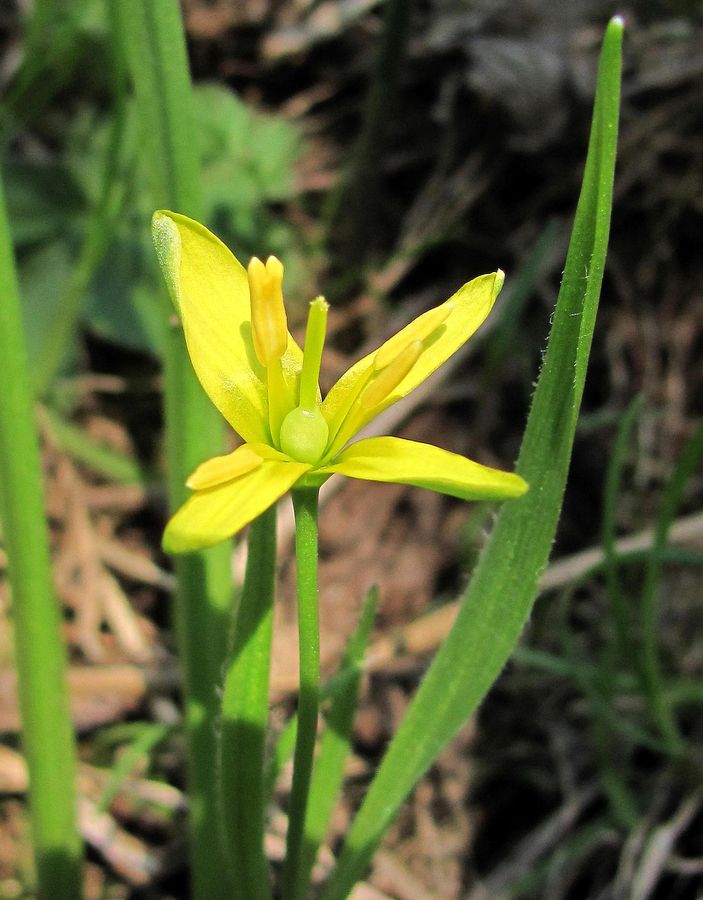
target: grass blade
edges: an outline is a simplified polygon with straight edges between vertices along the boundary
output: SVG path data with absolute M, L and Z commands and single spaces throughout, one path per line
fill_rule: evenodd
M 218 697 L 214 686 L 221 681 L 232 592 L 229 562 L 230 548 L 225 544 L 207 551 L 178 558 L 174 563 L 178 582 L 175 616 L 180 658 L 183 665 L 190 779 L 193 894 L 195 900 L 215 900 L 232 896 L 221 842 L 213 838 L 213 828 L 218 821 L 219 801 L 215 762 Z M 154 207 L 170 208 L 199 218 L 202 200 L 192 109 L 191 87 L 180 9 L 176 0 L 111 0 L 110 9 L 116 41 L 124 52 L 135 89 L 137 113 L 142 133 L 144 158 L 150 174 Z M 165 367 L 166 441 L 170 506 L 175 509 L 186 498 L 185 480 L 200 462 L 224 449 L 224 423 L 199 386 L 190 364 L 180 328 L 168 325 L 174 314 L 164 292 L 164 324 L 167 329 Z
M 666 685 L 662 674 L 658 643 L 658 590 L 661 573 L 661 561 L 655 553 L 648 558 L 641 598 L 641 639 L 640 670 L 644 692 L 651 715 L 664 740 L 669 754 L 678 755 L 684 750 L 685 744 L 671 707 L 666 697 Z M 683 496 L 686 485 L 693 474 L 698 470 L 703 454 L 703 425 L 700 425 L 684 448 L 665 490 L 655 528 L 654 549 L 661 550 L 666 547 L 669 530 Z
M 218 765 L 221 789 L 221 814 L 228 856 L 236 875 L 232 898 L 263 900 L 270 896 L 269 879 L 263 845 L 265 794 L 263 763 L 268 712 L 268 698 L 276 559 L 276 507 L 273 506 L 252 523 L 248 539 L 248 554 L 245 578 L 234 622 L 234 638 L 223 686 Z
M 61 622 L 52 582 L 38 443 L 34 425 L 33 402 L 12 246 L 7 221 L 3 188 L 0 182 L 0 396 L 0 502 L 13 600 L 14 635 L 23 731 L 23 745 L 30 777 L 30 815 L 38 878 L 38 897 L 59 900 L 77 900 L 81 895 L 82 848 L 76 822 L 75 750 L 65 677 L 66 658 L 61 633 Z
M 605 560 L 605 570 L 606 582 L 615 628 L 615 640 L 611 641 L 608 658 L 609 668 L 614 668 L 613 661 L 619 658 L 629 659 L 632 651 L 631 624 L 627 601 L 618 575 L 615 546 L 616 540 L 617 522 L 616 518 L 620 486 L 627 448 L 633 430 L 641 414 L 643 406 L 643 397 L 637 394 L 623 414 L 612 451 L 606 474 L 603 498 L 602 527 L 602 541 Z
M 351 829 L 342 855 L 325 894 L 325 900 L 342 900 L 363 873 L 385 831 L 415 783 L 486 694 L 513 649 L 534 602 L 540 576 L 548 560 L 562 502 L 584 382 L 602 280 L 609 231 L 619 109 L 622 22 L 618 17 L 610 21 L 604 38 L 588 154 L 582 186 L 550 338 L 516 468 L 531 486 L 525 498 L 503 506 L 490 539 L 481 557 L 453 629 L 430 668 L 398 732 L 392 742 Z

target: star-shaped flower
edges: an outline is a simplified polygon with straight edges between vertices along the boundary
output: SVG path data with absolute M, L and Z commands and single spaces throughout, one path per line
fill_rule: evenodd
M 521 496 L 528 487 L 519 476 L 493 469 L 431 445 L 393 437 L 373 437 L 352 442 L 357 433 L 381 412 L 416 388 L 469 338 L 487 317 L 503 284 L 503 272 L 481 276 L 461 287 L 449 300 L 423 314 L 353 366 L 337 382 L 322 401 L 317 383 L 326 328 L 327 304 L 320 296 L 310 304 L 304 353 L 288 332 L 282 292 L 283 265 L 273 256 L 264 263 L 255 257 L 246 271 L 224 244 L 201 224 L 182 215 L 160 210 L 153 217 L 153 236 L 162 271 L 181 320 L 191 361 L 204 390 L 244 443 L 233 452 L 204 461 L 186 481 L 194 493 L 168 522 L 163 541 L 164 550 L 179 554 L 207 547 L 231 537 L 294 487 L 319 485 L 335 472 L 359 479 L 416 485 L 464 499 L 499 500 Z

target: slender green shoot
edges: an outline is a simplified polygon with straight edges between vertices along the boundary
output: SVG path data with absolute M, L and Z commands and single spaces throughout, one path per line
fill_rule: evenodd
M 384 11 L 383 26 L 378 53 L 366 102 L 358 140 L 354 148 L 348 171 L 338 190 L 332 194 L 328 214 L 329 225 L 326 232 L 343 241 L 345 253 L 358 261 L 369 247 L 369 239 L 378 210 L 378 191 L 390 114 L 396 99 L 408 43 L 414 0 L 386 0 Z
M 680 755 L 685 745 L 672 709 L 666 698 L 666 688 L 659 655 L 658 626 L 658 615 L 659 611 L 658 594 L 661 576 L 661 564 L 657 556 L 652 555 L 646 567 L 641 597 L 641 614 L 640 669 L 645 696 L 653 719 L 666 744 L 669 754 Z M 703 452 L 703 425 L 700 425 L 684 448 L 665 490 L 655 528 L 654 548 L 661 550 L 666 546 L 669 529 L 681 502 L 689 479 L 698 470 Z
M 33 4 L 25 29 L 25 44 L 22 62 L 6 91 L 0 109 L 0 147 L 4 146 L 14 133 L 39 115 L 68 82 L 81 58 L 78 48 L 80 35 L 79 23 L 86 5 L 86 0 L 67 0 L 63 3 L 58 3 L 54 0 L 41 0 Z
M 632 654 L 631 619 L 626 598 L 618 576 L 615 549 L 617 530 L 617 508 L 620 487 L 627 449 L 632 432 L 642 412 L 643 402 L 642 396 L 638 394 L 631 402 L 622 417 L 606 473 L 603 500 L 602 525 L 602 542 L 606 565 L 605 570 L 606 584 L 611 605 L 615 629 L 615 641 L 611 642 L 610 655 L 612 659 L 630 659 Z
M 219 731 L 219 752 L 218 765 L 221 789 L 221 810 L 227 857 L 235 875 L 233 897 L 244 899 L 270 897 L 269 879 L 263 845 L 265 794 L 263 766 L 268 709 L 268 697 L 276 560 L 276 510 L 274 505 L 254 522 L 250 528 L 245 581 L 235 614 L 232 645 L 225 675 Z
M 286 900 L 302 897 L 303 881 L 302 860 L 306 814 L 316 738 L 319 706 L 320 682 L 318 593 L 318 540 L 317 525 L 319 488 L 297 488 L 292 493 L 295 513 L 300 685 L 298 707 L 298 721 L 290 802 L 286 855 L 283 878 L 283 894 Z
M 483 552 L 450 635 L 437 654 L 381 764 L 348 835 L 346 845 L 325 892 L 325 900 L 343 900 L 363 873 L 382 837 L 412 787 L 484 697 L 512 651 L 537 596 L 539 577 L 547 562 L 559 516 L 583 390 L 603 274 L 609 232 L 619 113 L 622 20 L 614 17 L 606 30 L 601 56 L 589 150 L 564 273 L 548 345 L 516 468 L 531 486 L 525 497 L 502 508 L 490 539 Z
M 85 430 L 67 421 L 49 407 L 41 407 L 41 423 L 50 439 L 64 452 L 75 460 L 88 466 L 98 473 L 111 480 L 123 484 L 146 485 L 155 480 L 155 476 L 145 471 L 135 459 L 104 444 L 98 443 L 87 435 Z
M 141 727 L 128 747 L 122 749 L 110 773 L 110 777 L 96 806 L 99 812 L 106 812 L 126 781 L 134 771 L 150 753 L 170 735 L 173 727 L 160 723 L 148 723 Z
M 631 744 L 639 744 L 654 749 L 659 742 L 648 731 L 640 728 L 631 720 L 616 714 L 614 673 L 602 666 L 592 667 L 589 673 L 579 664 L 575 637 L 567 619 L 572 603 L 572 599 L 584 579 L 578 579 L 564 592 L 560 602 L 559 629 L 564 656 L 574 665 L 575 679 L 581 692 L 590 705 L 591 715 L 590 729 L 600 784 L 608 800 L 612 818 L 617 826 L 624 831 L 629 831 L 634 827 L 639 817 L 638 799 L 630 789 L 622 770 Z
M 61 633 L 61 620 L 52 582 L 39 450 L 35 428 L 30 374 L 23 332 L 19 293 L 3 188 L 0 182 L 0 396 L 0 505 L 10 576 L 23 746 L 29 771 L 31 824 L 37 871 L 38 895 L 41 900 L 78 900 L 82 894 L 81 883 L 82 846 L 76 823 L 75 749 L 65 676 L 66 656 Z
M 361 666 L 373 625 L 378 601 L 378 590 L 374 587 L 369 593 L 364 603 L 358 625 L 348 643 L 340 667 L 341 671 L 354 673 L 332 697 L 330 708 L 325 718 L 325 730 L 323 735 L 310 789 L 305 829 L 303 853 L 300 871 L 298 900 L 304 900 L 308 895 L 310 875 L 321 843 L 323 839 L 343 782 L 345 762 L 349 753 L 352 730 L 362 672 Z
M 176 627 L 184 676 L 186 727 L 188 737 L 190 816 L 192 843 L 193 900 L 225 900 L 233 895 L 221 841 L 213 838 L 213 829 L 219 820 L 219 801 L 216 771 L 216 723 L 219 712 L 216 685 L 220 682 L 226 647 L 228 610 L 232 600 L 228 545 L 224 544 L 211 550 L 179 558 L 174 562 L 178 584 L 176 600 Z M 135 91 L 144 157 L 150 174 L 154 207 L 168 207 L 198 218 L 202 202 L 187 55 L 179 5 L 171 0 L 111 0 L 111 12 L 116 41 L 125 53 Z M 224 424 L 202 390 L 189 363 L 180 327 L 173 323 L 173 312 L 164 294 L 164 322 L 167 329 L 165 366 L 166 436 L 170 506 L 175 510 L 186 497 L 185 480 L 197 465 L 223 448 Z

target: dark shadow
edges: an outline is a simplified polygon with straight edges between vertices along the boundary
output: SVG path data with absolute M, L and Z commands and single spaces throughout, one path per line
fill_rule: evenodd
M 37 879 L 37 900 L 48 900 L 55 897 L 80 899 L 82 895 L 82 857 L 81 853 L 71 854 L 62 849 L 37 850 L 36 857 Z

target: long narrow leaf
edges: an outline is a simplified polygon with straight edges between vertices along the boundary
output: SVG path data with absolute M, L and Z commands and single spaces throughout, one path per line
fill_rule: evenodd
M 194 900 L 216 900 L 232 897 L 222 844 L 213 833 L 218 821 L 219 798 L 215 766 L 218 698 L 215 686 L 221 679 L 232 593 L 228 545 L 175 560 L 178 585 L 175 616 L 180 658 L 184 671 L 186 726 L 188 737 L 190 813 Z M 115 39 L 124 52 L 135 89 L 137 113 L 143 140 L 143 152 L 150 176 L 153 207 L 168 207 L 197 217 L 201 213 L 202 198 L 192 112 L 191 85 L 180 9 L 176 0 L 111 0 L 110 7 Z M 223 448 L 225 432 L 221 418 L 204 394 L 190 365 L 180 329 L 169 324 L 174 314 L 164 295 L 164 323 L 167 330 L 165 371 L 166 442 L 170 506 L 175 509 L 186 497 L 185 479 L 197 465 Z
M 451 634 L 437 655 L 383 761 L 350 832 L 342 855 L 325 894 L 326 900 L 342 900 L 363 873 L 390 822 L 418 779 L 481 701 L 509 657 L 532 607 L 540 576 L 548 560 L 562 502 L 593 333 L 608 240 L 616 150 L 623 22 L 615 17 L 606 30 L 601 57 L 592 128 L 583 182 L 549 343 L 532 406 L 517 467 L 531 487 L 526 497 L 503 508 L 481 558 Z
M 263 844 L 266 793 L 263 766 L 267 721 L 276 555 L 276 509 L 274 505 L 251 524 L 246 573 L 234 621 L 233 641 L 223 683 L 218 763 L 222 822 L 228 860 L 237 876 L 233 887 L 232 898 L 265 900 L 270 894 L 269 879 Z
M 648 558 L 641 598 L 642 635 L 640 653 L 640 670 L 645 695 L 651 715 L 665 741 L 669 754 L 676 755 L 683 751 L 685 743 L 672 709 L 665 696 L 666 685 L 661 668 L 658 643 L 658 587 L 661 575 L 661 560 L 654 554 Z M 654 550 L 665 549 L 669 530 L 683 496 L 688 481 L 699 468 L 703 454 L 703 425 L 699 425 L 685 446 L 671 476 L 664 493 L 655 528 Z
M 0 182 L 0 397 L 0 503 L 12 590 L 12 606 L 24 749 L 29 770 L 31 823 L 38 878 L 38 897 L 59 900 L 76 900 L 80 896 L 82 850 L 76 822 L 75 752 L 65 677 L 65 649 L 62 641 L 60 615 L 53 588 L 38 444 L 34 423 L 33 401 L 12 246 L 6 214 L 3 186 Z

